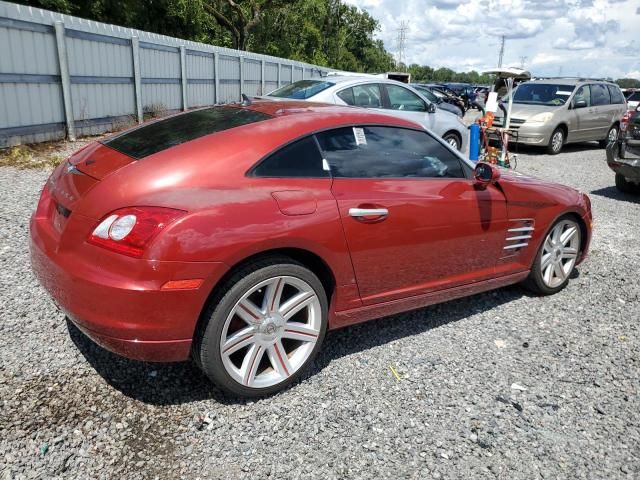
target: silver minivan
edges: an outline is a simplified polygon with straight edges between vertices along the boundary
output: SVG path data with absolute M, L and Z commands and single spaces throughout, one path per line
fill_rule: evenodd
M 510 128 L 517 130 L 517 137 L 510 141 L 530 145 L 545 146 L 548 154 L 558 154 L 566 143 L 589 141 L 599 141 L 604 149 L 609 141 L 615 141 L 619 132 L 620 121 L 627 108 L 625 99 L 619 87 L 615 83 L 597 80 L 557 78 L 529 81 L 518 85 L 514 92 Z M 501 127 L 503 118 L 497 116 L 494 126 Z M 502 101 L 506 105 L 507 97 Z

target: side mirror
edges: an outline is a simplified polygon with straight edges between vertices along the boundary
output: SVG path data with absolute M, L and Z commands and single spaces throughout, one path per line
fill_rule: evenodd
M 492 165 L 487 163 L 482 162 L 478 163 L 474 171 L 474 183 L 483 190 L 488 184 L 494 183 L 498 181 L 500 177 L 500 172 L 498 168 Z
M 427 107 L 427 112 L 431 114 L 437 113 L 436 112 L 436 108 L 435 104 L 431 103 L 429 103 Z
M 577 100 L 574 104 L 574 108 L 583 108 L 587 107 L 587 103 L 586 100 Z

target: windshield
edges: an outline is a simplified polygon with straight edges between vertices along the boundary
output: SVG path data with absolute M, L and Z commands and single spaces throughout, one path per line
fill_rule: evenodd
M 513 103 L 538 105 L 557 106 L 564 105 L 576 87 L 572 85 L 558 84 L 534 83 L 523 83 L 518 86 L 514 93 Z
M 318 80 L 301 80 L 280 88 L 268 94 L 268 96 L 280 98 L 299 99 L 307 99 L 334 85 L 332 83 Z

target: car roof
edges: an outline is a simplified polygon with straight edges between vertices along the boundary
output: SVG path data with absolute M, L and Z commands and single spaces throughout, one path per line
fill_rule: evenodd
M 363 82 L 374 83 L 394 84 L 395 85 L 407 86 L 408 84 L 394 80 L 376 76 L 372 75 L 364 75 L 360 76 L 356 75 L 343 76 L 339 76 L 331 76 L 325 77 L 317 80 L 338 84 L 355 84 Z
M 613 82 L 603 79 L 574 78 L 562 77 L 558 77 L 556 78 L 549 78 L 530 80 L 525 82 L 529 84 L 533 83 L 540 84 L 556 84 L 577 85 L 587 83 L 604 83 L 614 85 L 618 85 Z

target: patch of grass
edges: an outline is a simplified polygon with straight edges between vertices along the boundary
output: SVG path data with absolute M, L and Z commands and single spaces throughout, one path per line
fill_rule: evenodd
M 64 156 L 57 153 L 49 152 L 45 152 L 38 148 L 28 145 L 19 145 L 4 150 L 0 150 L 0 166 L 9 166 L 20 169 L 31 169 L 54 168 L 64 161 Z

